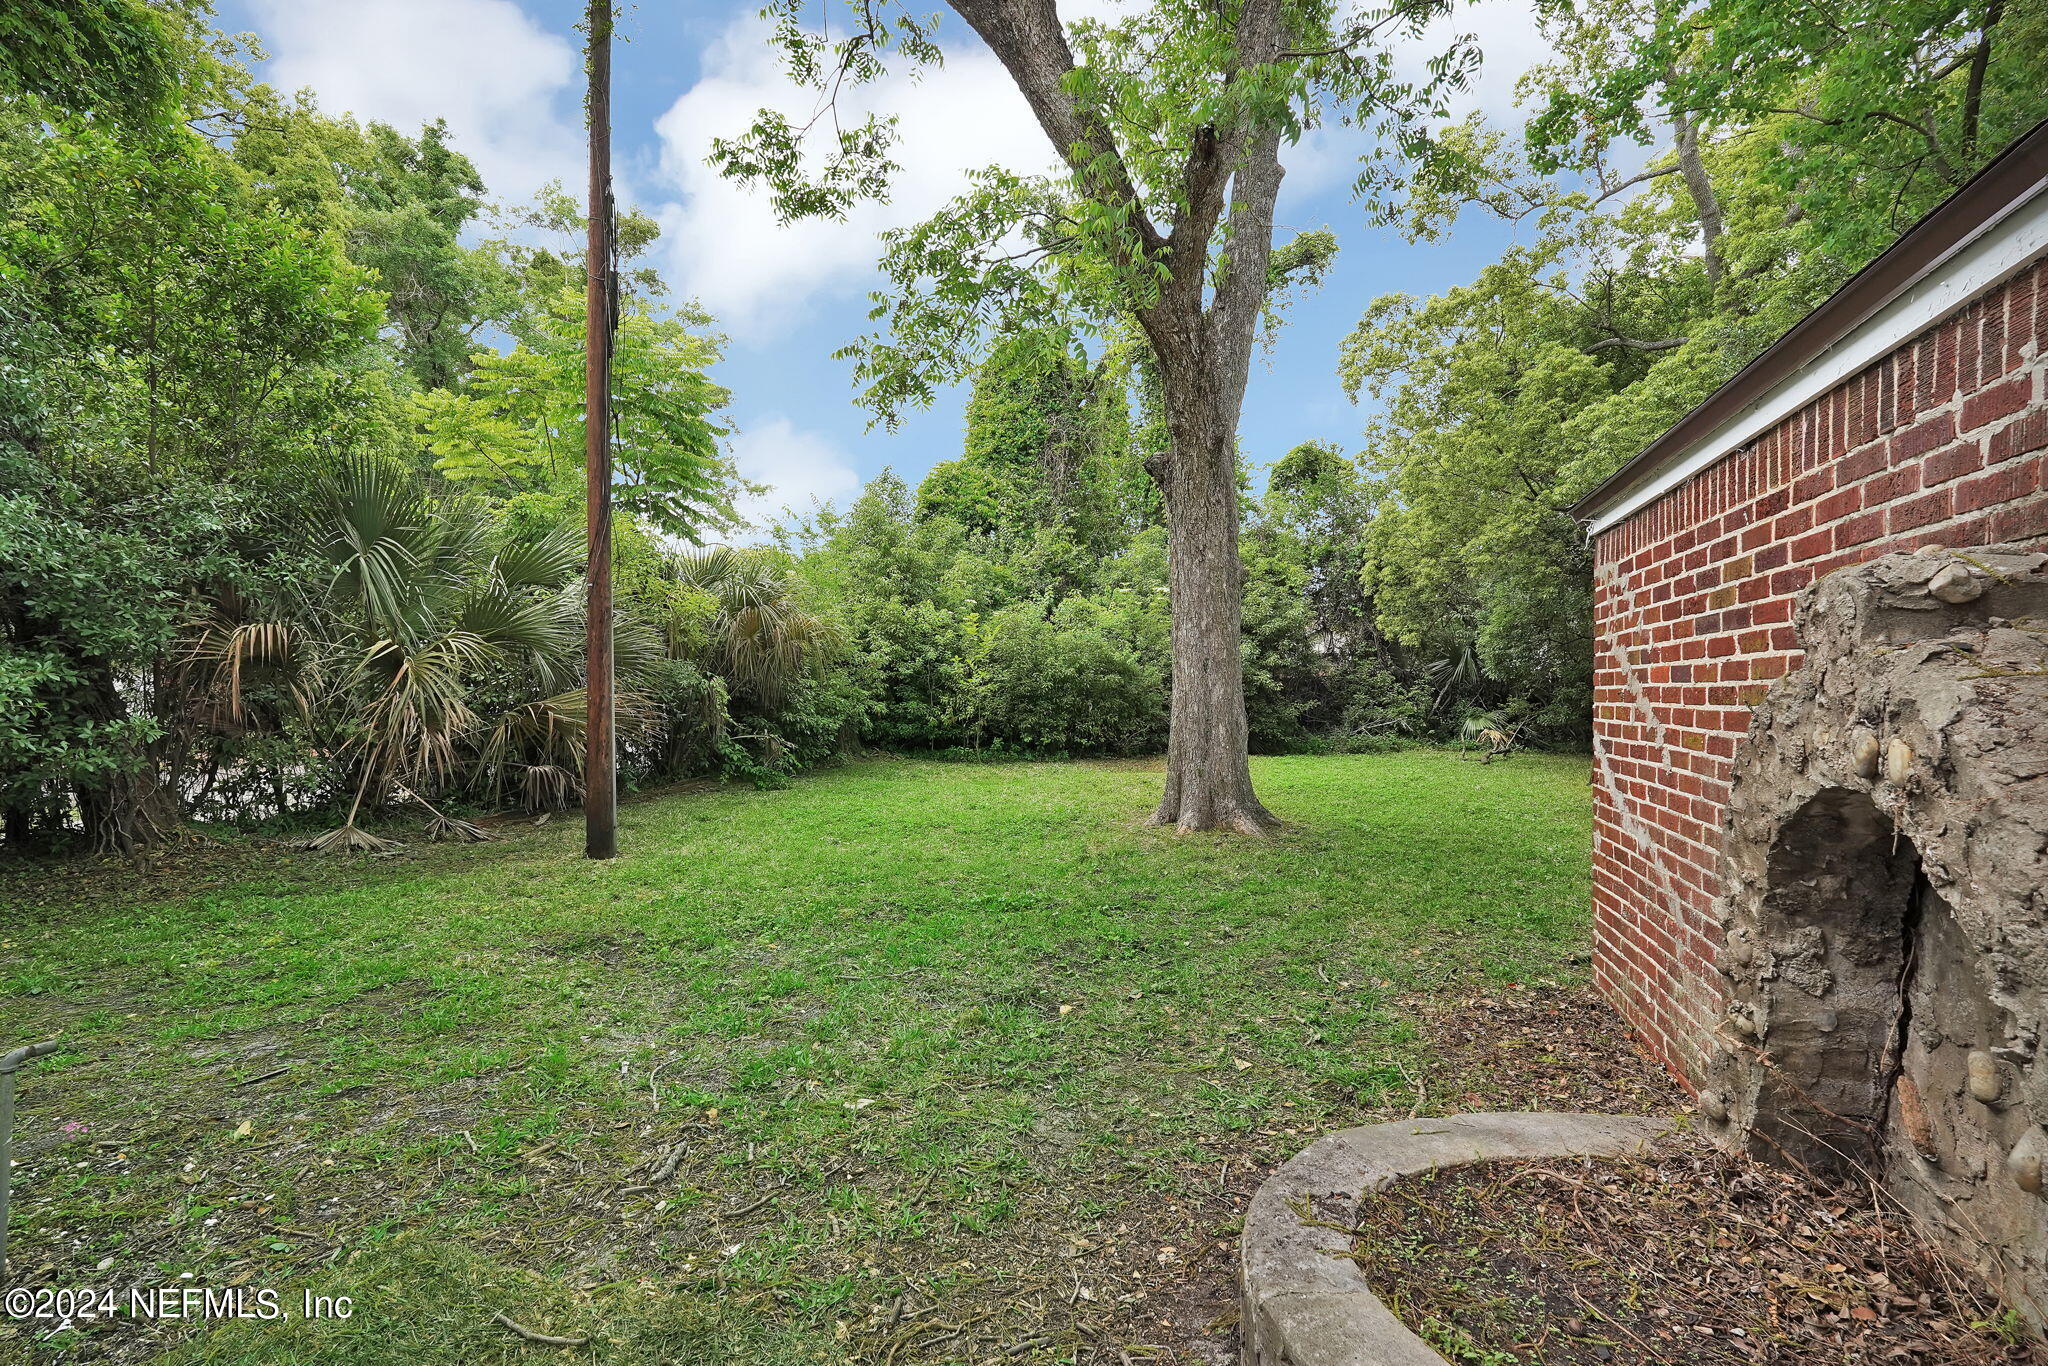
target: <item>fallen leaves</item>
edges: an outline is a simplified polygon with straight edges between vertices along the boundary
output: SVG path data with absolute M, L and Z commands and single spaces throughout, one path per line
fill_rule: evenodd
M 2038 1346 L 2008 1342 L 1992 1328 L 1998 1314 L 1967 1277 L 1919 1241 L 1901 1212 L 1867 1188 L 1834 1190 L 1691 1139 L 1672 1139 L 1645 1161 L 1579 1159 L 1466 1166 L 1403 1182 L 1360 1206 L 1354 1258 L 1414 1326 L 1454 1325 L 1482 1350 L 1539 1366 L 1651 1360 L 1673 1366 L 1750 1363 L 1795 1366 L 1904 1362 L 1922 1366 L 1988 1366 L 1995 1362 L 2048 1363 Z

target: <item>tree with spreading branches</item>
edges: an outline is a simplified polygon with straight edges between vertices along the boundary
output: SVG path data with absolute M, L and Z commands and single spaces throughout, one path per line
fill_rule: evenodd
M 1242 611 L 1236 435 L 1255 344 L 1285 286 L 1317 279 L 1336 244 L 1326 231 L 1274 246 L 1274 218 L 1288 148 L 1319 123 L 1356 124 L 1393 156 L 1414 152 L 1479 60 L 1472 38 L 1456 38 L 1415 71 L 1397 59 L 1396 39 L 1416 39 L 1454 0 L 1401 0 L 1370 11 L 1335 0 L 1166 0 L 1129 7 L 1116 18 L 1063 21 L 1053 0 L 950 0 L 950 7 L 1002 63 L 1058 157 L 1059 174 L 1034 177 L 995 167 L 974 173 L 960 196 L 924 223 L 885 235 L 882 268 L 890 288 L 874 298 L 879 331 L 846 348 L 866 403 L 885 421 L 967 373 L 993 340 L 1027 325 L 1104 338 L 1138 331 L 1162 391 L 1167 442 L 1146 461 L 1163 494 L 1169 531 L 1173 677 L 1166 787 L 1152 820 L 1183 832 L 1216 829 L 1256 834 L 1274 823 L 1250 783 L 1240 635 Z M 938 23 L 875 0 L 849 0 L 850 28 L 809 30 L 804 0 L 779 0 L 770 9 L 789 74 L 820 94 L 808 124 L 768 110 L 741 136 L 716 142 L 712 161 L 728 176 L 769 187 L 784 218 L 841 216 L 855 200 L 887 193 L 893 125 L 885 115 L 842 119 L 841 96 L 884 75 L 890 60 L 941 61 Z M 1361 192 L 1385 188 L 1385 162 L 1361 170 Z

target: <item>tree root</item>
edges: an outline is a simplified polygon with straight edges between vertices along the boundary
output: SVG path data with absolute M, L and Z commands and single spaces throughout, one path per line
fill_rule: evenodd
M 670 1147 L 667 1153 L 648 1178 L 648 1183 L 652 1186 L 658 1186 L 672 1180 L 676 1174 L 685 1151 L 685 1143 L 677 1142 Z
M 1212 813 L 1206 821 L 1195 811 L 1171 812 L 1163 805 L 1148 818 L 1146 825 L 1156 827 L 1172 826 L 1177 836 L 1208 831 L 1251 836 L 1265 836 L 1285 824 L 1262 807 L 1252 809 L 1236 808 L 1220 813 Z
M 1215 830 L 1249 836 L 1263 836 L 1278 828 L 1281 822 L 1269 815 L 1257 815 L 1239 812 L 1224 817 L 1213 824 L 1206 826 L 1183 821 L 1176 824 L 1176 834 L 1185 834 L 1204 829 Z

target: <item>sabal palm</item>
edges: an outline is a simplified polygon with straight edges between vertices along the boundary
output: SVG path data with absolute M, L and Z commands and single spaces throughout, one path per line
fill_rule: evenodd
M 311 665 L 298 624 L 273 614 L 274 605 L 225 584 L 214 591 L 185 622 L 183 640 L 173 656 L 176 666 L 171 676 L 200 729 L 213 733 L 232 732 L 250 724 L 250 696 L 264 683 L 278 684 L 299 716 L 308 716 L 311 702 L 307 692 Z
M 354 710 L 359 781 L 346 825 L 323 840 L 357 848 L 374 842 L 353 828 L 365 796 L 401 783 L 413 789 L 439 790 L 455 776 L 460 745 L 479 725 L 470 696 L 479 679 L 505 670 L 524 676 L 544 695 L 559 697 L 574 680 L 580 619 L 571 585 L 583 564 L 581 541 L 564 531 L 527 536 L 506 531 L 481 501 L 429 500 L 412 473 L 373 458 L 349 458 L 318 477 L 306 510 L 309 541 L 333 569 L 318 610 L 330 665 L 331 703 Z
M 832 625 L 804 607 L 795 596 L 777 558 L 766 552 L 721 546 L 670 556 L 669 569 L 677 584 L 706 593 L 717 605 L 708 664 L 725 678 L 735 693 L 746 693 L 766 709 L 778 708 L 792 683 L 838 643 Z

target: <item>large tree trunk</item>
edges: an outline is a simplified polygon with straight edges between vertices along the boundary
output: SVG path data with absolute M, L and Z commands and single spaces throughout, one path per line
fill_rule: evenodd
M 1182 833 L 1216 828 L 1254 835 L 1278 823 L 1256 798 L 1250 779 L 1241 649 L 1242 603 L 1236 439 L 1260 314 L 1267 295 L 1273 211 L 1282 177 L 1278 133 L 1266 133 L 1241 147 L 1230 184 L 1232 237 L 1212 299 L 1205 308 L 1201 293 L 1207 258 L 1180 260 L 1158 306 L 1141 317 L 1159 367 L 1172 451 L 1151 466 L 1167 507 L 1173 680 L 1167 780 L 1153 824 L 1171 824 Z
M 183 814 L 176 795 L 163 785 L 152 745 L 140 744 L 126 757 L 128 761 L 78 788 L 76 795 L 82 822 L 95 852 L 133 857 L 170 836 L 180 827 Z M 98 668 L 87 685 L 92 713 L 111 726 L 127 721 L 132 713 L 111 671 Z
M 1277 823 L 1255 796 L 1248 768 L 1248 730 L 1241 655 L 1242 591 L 1234 423 L 1222 420 L 1213 383 L 1203 384 L 1199 371 L 1178 386 L 1169 379 L 1166 388 L 1173 453 L 1155 472 L 1164 492 L 1168 526 L 1172 661 L 1170 732 L 1165 790 L 1151 821 L 1184 832 L 1219 829 L 1254 835 Z M 1176 394 L 1190 387 L 1211 389 L 1209 394 Z

